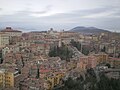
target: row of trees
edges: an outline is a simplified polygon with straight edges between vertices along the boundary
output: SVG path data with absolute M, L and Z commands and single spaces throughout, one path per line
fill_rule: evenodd
M 73 40 L 71 40 L 71 45 L 75 47 L 80 51 L 85 55 L 88 55 L 90 50 L 89 49 L 89 48 L 82 46 L 81 48 L 81 43 L 79 42 L 77 42 Z M 82 50 L 83 51 L 81 51 L 81 50 Z
M 54 57 L 59 56 L 62 60 L 66 60 L 69 61 L 73 54 L 74 53 L 70 50 L 69 49 L 66 45 L 62 44 L 62 46 L 61 47 L 55 46 L 54 47 L 50 49 L 49 55 L 50 57 Z
M 89 73 L 86 75 L 86 79 L 84 80 L 80 77 L 81 78 L 77 78 L 76 80 L 71 79 L 73 78 L 69 78 L 64 82 L 64 86 L 60 88 L 54 90 L 120 90 L 120 79 L 110 79 L 103 75 L 100 76 L 100 81 L 99 82 L 97 81 L 95 75 L 94 77 L 94 73 L 93 70 L 88 70 L 87 72 Z
M 3 63 L 2 52 L 1 50 L 0 52 L 0 64 L 2 64 Z
M 90 89 L 93 90 L 120 90 L 120 79 L 112 79 L 114 78 L 110 79 L 108 78 L 103 75 L 102 75 L 99 82 L 98 82 Z

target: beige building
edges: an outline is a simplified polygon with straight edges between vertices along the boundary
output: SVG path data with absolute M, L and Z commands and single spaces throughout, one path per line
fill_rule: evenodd
M 3 32 L 7 34 L 8 34 L 9 37 L 12 37 L 17 36 L 19 36 L 17 37 L 22 36 L 22 31 L 14 30 L 10 27 L 5 27 L 7 28 L 1 31 L 2 32 Z
M 10 44 L 11 40 L 12 42 L 12 37 L 18 36 L 17 37 L 23 36 L 22 35 L 22 31 L 14 30 L 10 27 L 6 27 L 6 29 L 0 31 L 0 47 L 4 47 L 5 45 Z
M 110 67 L 114 67 L 120 69 L 120 58 L 109 57 L 108 59 L 108 63 L 112 66 Z
M 108 55 L 104 53 L 101 53 L 93 55 L 97 58 L 97 64 L 104 63 L 106 63 L 108 60 Z
M 0 88 L 4 88 L 15 87 L 17 82 L 19 81 L 14 81 L 18 78 L 16 77 L 19 77 L 20 73 L 19 75 L 19 72 L 14 70 L 13 72 L 13 70 L 11 71 L 12 70 L 0 69 Z
M 0 88 L 4 87 L 4 79 L 5 81 L 4 75 L 5 71 L 6 70 L 2 69 L 0 71 Z
M 4 46 L 9 44 L 9 38 L 8 34 L 4 33 L 5 32 L 0 32 L 0 47 L 4 47 Z
M 9 38 L 9 43 L 13 43 L 13 38 L 14 38 L 22 36 L 22 31 L 14 30 L 10 27 L 5 27 L 7 28 L 0 31 L 4 33 L 5 33 L 5 35 L 6 33 Z

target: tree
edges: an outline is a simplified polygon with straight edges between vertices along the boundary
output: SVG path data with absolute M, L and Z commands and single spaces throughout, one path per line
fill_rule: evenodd
M 56 46 L 50 49 L 49 55 L 50 57 L 54 57 L 58 56 L 63 60 L 69 61 L 73 54 L 74 53 L 70 50 L 69 49 L 66 45 L 62 44 L 62 46 L 60 47 Z
M 82 48 L 82 52 L 84 55 L 88 55 L 89 53 L 89 49 L 84 47 Z
M 40 75 L 39 69 L 38 67 L 37 72 L 36 78 L 38 79 Z
M 3 62 L 2 52 L 0 52 L 0 64 L 4 63 Z
M 108 63 L 104 66 L 107 66 L 109 68 L 112 66 Z
M 57 90 L 85 90 L 85 89 L 84 87 L 82 86 L 86 86 L 88 85 L 89 87 L 89 89 L 88 88 L 88 86 L 87 88 L 85 88 L 89 90 L 120 90 L 120 79 L 111 79 L 107 78 L 103 73 L 100 77 L 100 81 L 98 82 L 97 83 L 96 77 L 91 77 L 91 74 L 89 77 L 89 75 L 85 77 L 87 78 L 83 81 L 82 82 L 80 78 L 78 78 L 75 80 L 71 79 L 73 78 L 67 78 L 69 79 L 64 82 L 64 86 L 58 89 L 54 89 Z M 90 72 L 92 71 L 91 69 Z
M 72 46 L 76 47 L 80 52 L 81 50 L 81 43 L 79 42 L 77 42 L 73 40 L 70 41 L 72 42 L 70 42 Z M 89 53 L 89 48 L 85 47 L 82 47 L 82 52 L 84 55 L 88 55 Z
M 106 47 L 104 46 L 102 50 L 101 48 L 101 52 L 105 52 L 106 51 Z

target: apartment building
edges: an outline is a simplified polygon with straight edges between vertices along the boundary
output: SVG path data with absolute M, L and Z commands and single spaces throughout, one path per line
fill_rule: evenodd
M 4 33 L 5 32 L 0 32 L 0 47 L 3 47 L 9 44 L 9 38 L 8 34 Z

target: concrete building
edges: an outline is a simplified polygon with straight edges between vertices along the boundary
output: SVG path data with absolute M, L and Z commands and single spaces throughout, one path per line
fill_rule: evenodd
M 97 64 L 97 60 L 95 56 L 82 56 L 81 58 L 80 56 L 79 62 L 77 64 L 77 68 L 81 69 L 79 70 L 82 71 L 86 71 L 86 69 L 95 68 Z
M 108 78 L 120 79 L 120 69 L 108 69 L 104 71 L 103 71 Z
M 60 72 L 56 72 L 52 74 L 47 76 L 47 82 L 48 80 L 51 84 L 51 88 L 53 88 L 55 86 L 60 84 L 62 77 L 63 79 L 64 74 Z
M 108 55 L 104 53 L 100 53 L 98 54 L 94 54 L 94 55 L 97 59 L 97 64 L 104 63 L 106 63 L 108 59 Z
M 11 37 L 16 36 L 22 36 L 22 31 L 14 30 L 10 27 L 5 27 L 7 28 L 1 31 L 2 32 L 3 32 L 7 34 L 9 34 L 7 35 Z
M 3 88 L 15 87 L 18 86 L 19 82 L 18 84 L 20 77 L 18 80 L 18 78 L 20 75 L 18 71 L 16 70 L 14 70 L 10 68 L 11 69 L 0 69 L 0 87 Z M 16 81 L 16 79 L 17 79 L 17 80 Z
M 111 66 L 112 67 L 119 68 L 120 70 L 120 58 L 109 57 L 108 62 Z
M 0 31 L 2 32 L 8 35 L 6 36 L 9 37 L 9 43 L 13 43 L 13 39 L 12 41 L 13 37 L 18 37 L 22 36 L 22 31 L 14 30 L 10 27 L 6 27 L 6 29 Z
M 4 47 L 4 46 L 9 44 L 9 38 L 8 34 L 4 33 L 5 32 L 0 32 L 0 47 Z

